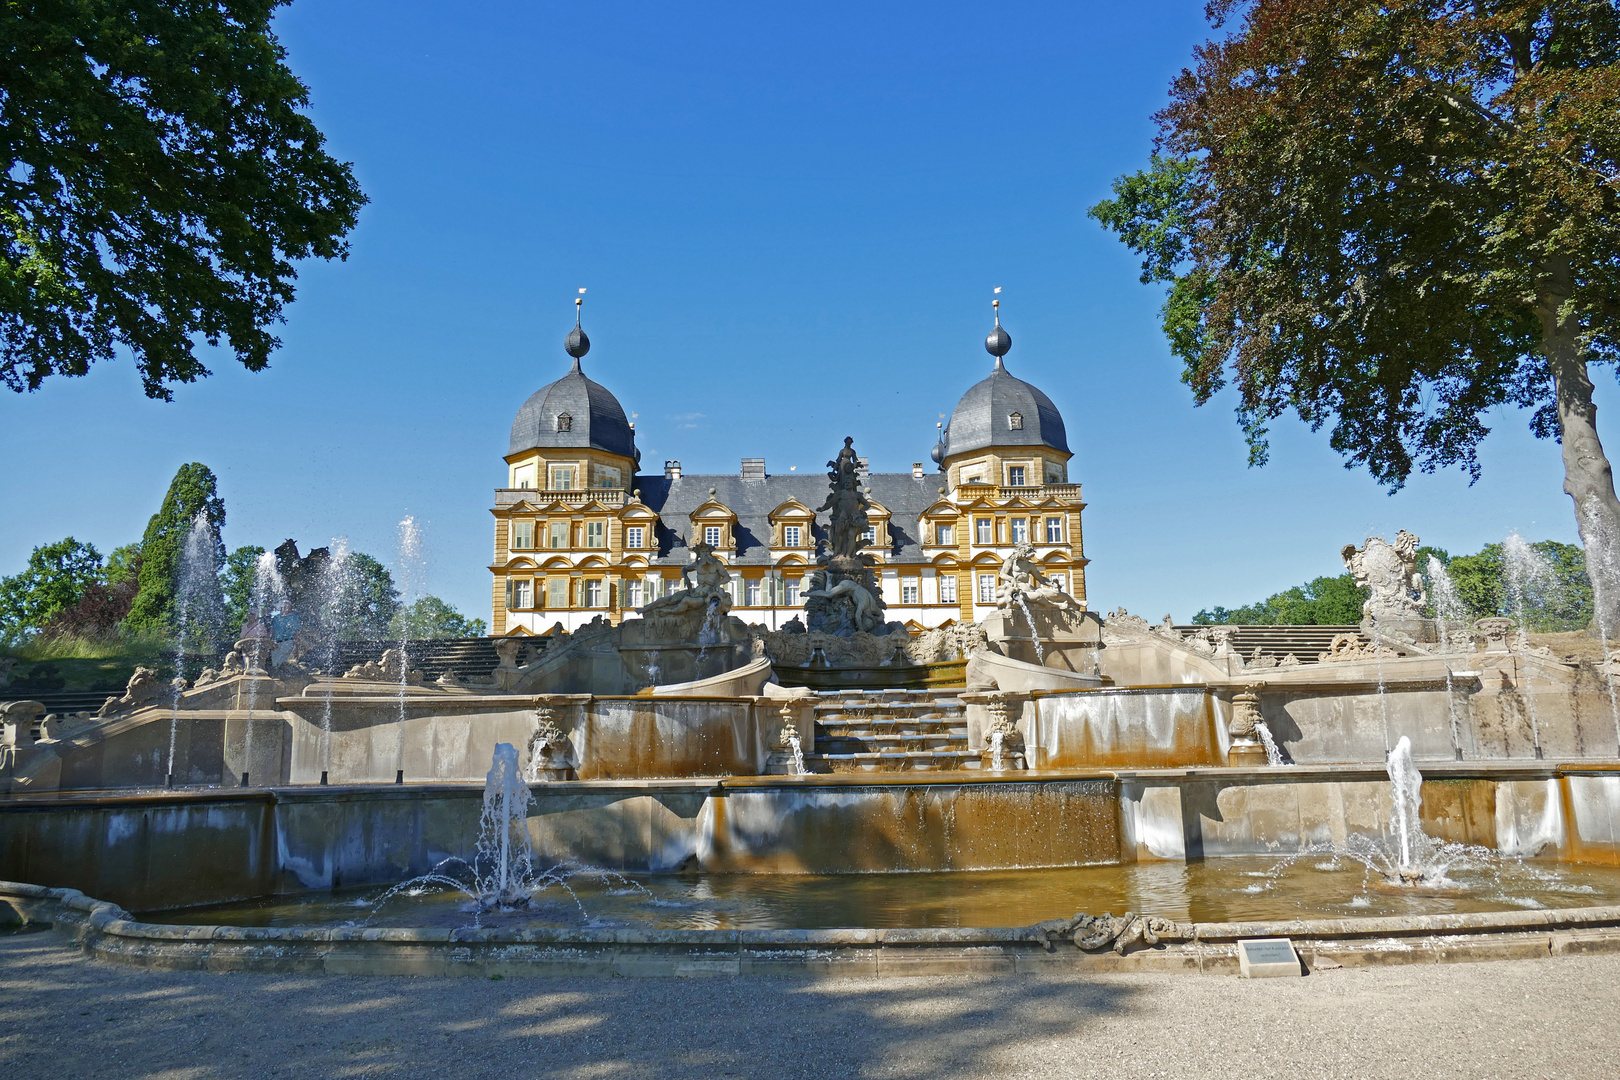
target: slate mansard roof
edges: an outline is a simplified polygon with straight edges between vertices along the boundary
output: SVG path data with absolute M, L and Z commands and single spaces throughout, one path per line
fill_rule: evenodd
M 658 565 L 680 565 L 691 561 L 690 513 L 713 497 L 737 515 L 738 550 L 727 558 L 729 566 L 773 566 L 770 545 L 772 533 L 769 516 L 775 508 L 795 498 L 811 511 L 823 504 L 829 489 L 828 477 L 820 470 L 803 474 L 782 474 L 747 481 L 738 475 L 688 475 L 672 480 L 660 475 L 636 476 L 635 483 L 645 504 L 661 516 Z M 918 478 L 909 473 L 872 473 L 863 478 L 863 486 L 871 488 L 868 498 L 889 512 L 889 539 L 883 551 L 887 564 L 924 564 L 930 561 L 923 553 L 918 533 L 920 516 L 943 497 L 939 493 L 941 478 L 936 474 Z M 819 539 L 825 539 L 821 513 L 813 533 Z M 802 552 L 812 562 L 813 551 Z
M 634 443 L 634 433 L 620 403 L 608 389 L 584 376 L 579 360 L 575 359 L 570 371 L 561 378 L 537 390 L 520 408 L 513 423 L 508 454 L 513 455 L 534 449 L 591 448 L 634 459 L 639 458 Z M 559 415 L 568 415 L 567 430 L 559 430 Z
M 986 449 L 992 447 L 1045 446 L 1065 453 L 1069 453 L 1064 422 L 1055 405 L 1040 389 L 1011 375 L 998 356 L 991 375 L 970 388 L 956 405 L 944 434 L 941 454 L 935 459 Z M 1011 418 L 1016 412 L 1021 422 L 1021 427 L 1013 427 Z

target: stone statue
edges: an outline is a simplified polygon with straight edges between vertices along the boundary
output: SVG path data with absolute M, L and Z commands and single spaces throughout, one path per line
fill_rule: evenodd
M 159 679 L 155 670 L 142 666 L 137 666 L 128 682 L 124 695 L 120 697 L 108 697 L 96 716 L 104 718 L 145 706 L 156 701 L 165 690 L 174 693 L 172 685 L 166 684 Z
M 806 598 L 816 597 L 831 600 L 846 596 L 854 603 L 854 619 L 858 630 L 870 633 L 883 624 L 883 614 L 876 597 L 860 582 L 852 578 L 846 578 L 829 587 L 825 586 L 825 575 L 821 576 L 822 587 L 813 588 L 805 593 Z
M 1417 571 L 1416 556 L 1420 541 L 1418 537 L 1402 529 L 1392 545 L 1379 537 L 1369 537 L 1361 549 L 1346 544 L 1341 553 L 1344 565 L 1354 574 L 1357 586 L 1368 589 L 1371 595 L 1363 604 L 1363 619 L 1398 630 L 1403 629 L 1402 625 L 1422 621 L 1427 600 L 1422 576 Z
M 1004 615 L 1010 618 L 1018 606 L 1050 608 L 1058 611 L 1079 613 L 1081 609 L 1075 600 L 1067 594 L 1043 573 L 1036 561 L 1034 547 L 1027 541 L 1021 541 L 998 573 L 998 586 L 995 596 L 996 603 Z
M 680 569 L 684 588 L 638 609 L 640 614 L 648 618 L 685 615 L 694 612 L 708 612 L 712 607 L 717 617 L 726 615 L 732 605 L 729 589 L 730 575 L 725 563 L 715 556 L 713 546 L 702 542 L 692 546 L 694 560 Z
M 824 563 L 806 578 L 804 596 L 808 631 L 848 638 L 861 633 L 885 635 L 891 631 L 883 616 L 884 604 L 871 570 L 876 560 L 861 551 L 870 522 L 867 511 L 872 507 L 860 485 L 859 463 L 851 437 L 845 437 L 844 446 L 835 459 L 828 462 L 829 493 L 816 513 L 829 512 L 830 552 Z
M 518 657 L 524 643 L 520 638 L 510 637 L 504 637 L 496 640 L 494 647 L 498 662 L 497 666 L 499 670 L 510 671 L 518 669 Z
M 846 437 L 845 445 L 835 460 L 828 462 L 830 486 L 829 494 L 823 504 L 816 509 L 816 513 L 831 512 L 830 533 L 833 556 L 858 558 L 865 533 L 870 524 L 867 513 L 871 505 L 859 487 L 858 462 L 852 446 L 853 437 Z

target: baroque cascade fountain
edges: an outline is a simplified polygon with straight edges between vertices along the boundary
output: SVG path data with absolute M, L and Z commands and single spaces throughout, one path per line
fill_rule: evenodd
M 1522 618 L 1464 622 L 1443 566 L 1417 567 L 1417 536 L 1346 546 L 1343 561 L 1369 593 L 1361 625 L 1314 637 L 1250 639 L 1255 628 L 1154 625 L 1121 609 L 1099 618 L 1046 574 L 1026 540 L 1007 545 L 989 618 L 918 633 L 887 619 L 871 558 L 860 551 L 870 508 L 851 438 L 828 466 L 826 549 L 807 580 L 802 618 L 770 631 L 735 616 L 725 561 L 698 543 L 676 589 L 615 626 L 604 619 L 545 639 L 495 638 L 493 667 L 423 673 L 421 644 L 405 641 L 348 665 L 326 613 L 350 583 L 343 544 L 301 555 L 290 541 L 260 562 L 257 607 L 303 613 L 316 652 L 286 660 L 270 625 L 252 619 L 217 667 L 169 684 L 144 668 L 95 714 L 54 715 L 32 700 L 0 704 L 0 921 L 62 922 L 97 956 L 155 966 L 424 973 L 908 972 L 1136 967 L 1231 972 L 1242 939 L 1289 936 L 1305 963 L 1544 954 L 1620 944 L 1620 655 L 1585 664 L 1530 643 Z M 1523 593 L 1541 572 L 1528 545 L 1508 543 L 1509 585 Z M 206 534 L 186 550 L 214 551 Z

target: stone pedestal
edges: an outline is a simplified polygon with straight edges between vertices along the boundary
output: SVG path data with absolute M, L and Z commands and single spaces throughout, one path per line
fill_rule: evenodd
M 1031 607 L 1028 618 L 1021 608 L 1014 608 L 1011 614 L 1000 612 L 990 615 L 981 623 L 987 639 L 1000 654 L 1017 661 L 1085 675 L 1095 674 L 1098 669 L 1098 651 L 1103 647 L 1101 619 L 1093 612 L 1070 612 L 1048 607 Z
M 1254 768 L 1266 767 L 1269 760 L 1264 746 L 1256 740 L 1234 740 L 1228 752 L 1227 763 L 1229 767 Z

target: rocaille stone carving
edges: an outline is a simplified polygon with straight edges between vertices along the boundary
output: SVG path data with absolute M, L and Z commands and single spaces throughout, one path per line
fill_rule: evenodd
M 1357 586 L 1369 590 L 1370 595 L 1363 605 L 1363 617 L 1376 623 L 1393 624 L 1408 623 L 1422 619 L 1427 600 L 1423 579 L 1416 566 L 1416 557 L 1420 542 L 1417 536 L 1401 529 L 1392 545 L 1379 537 L 1369 537 L 1361 548 L 1346 544 L 1341 553 L 1344 564 L 1354 576 Z

